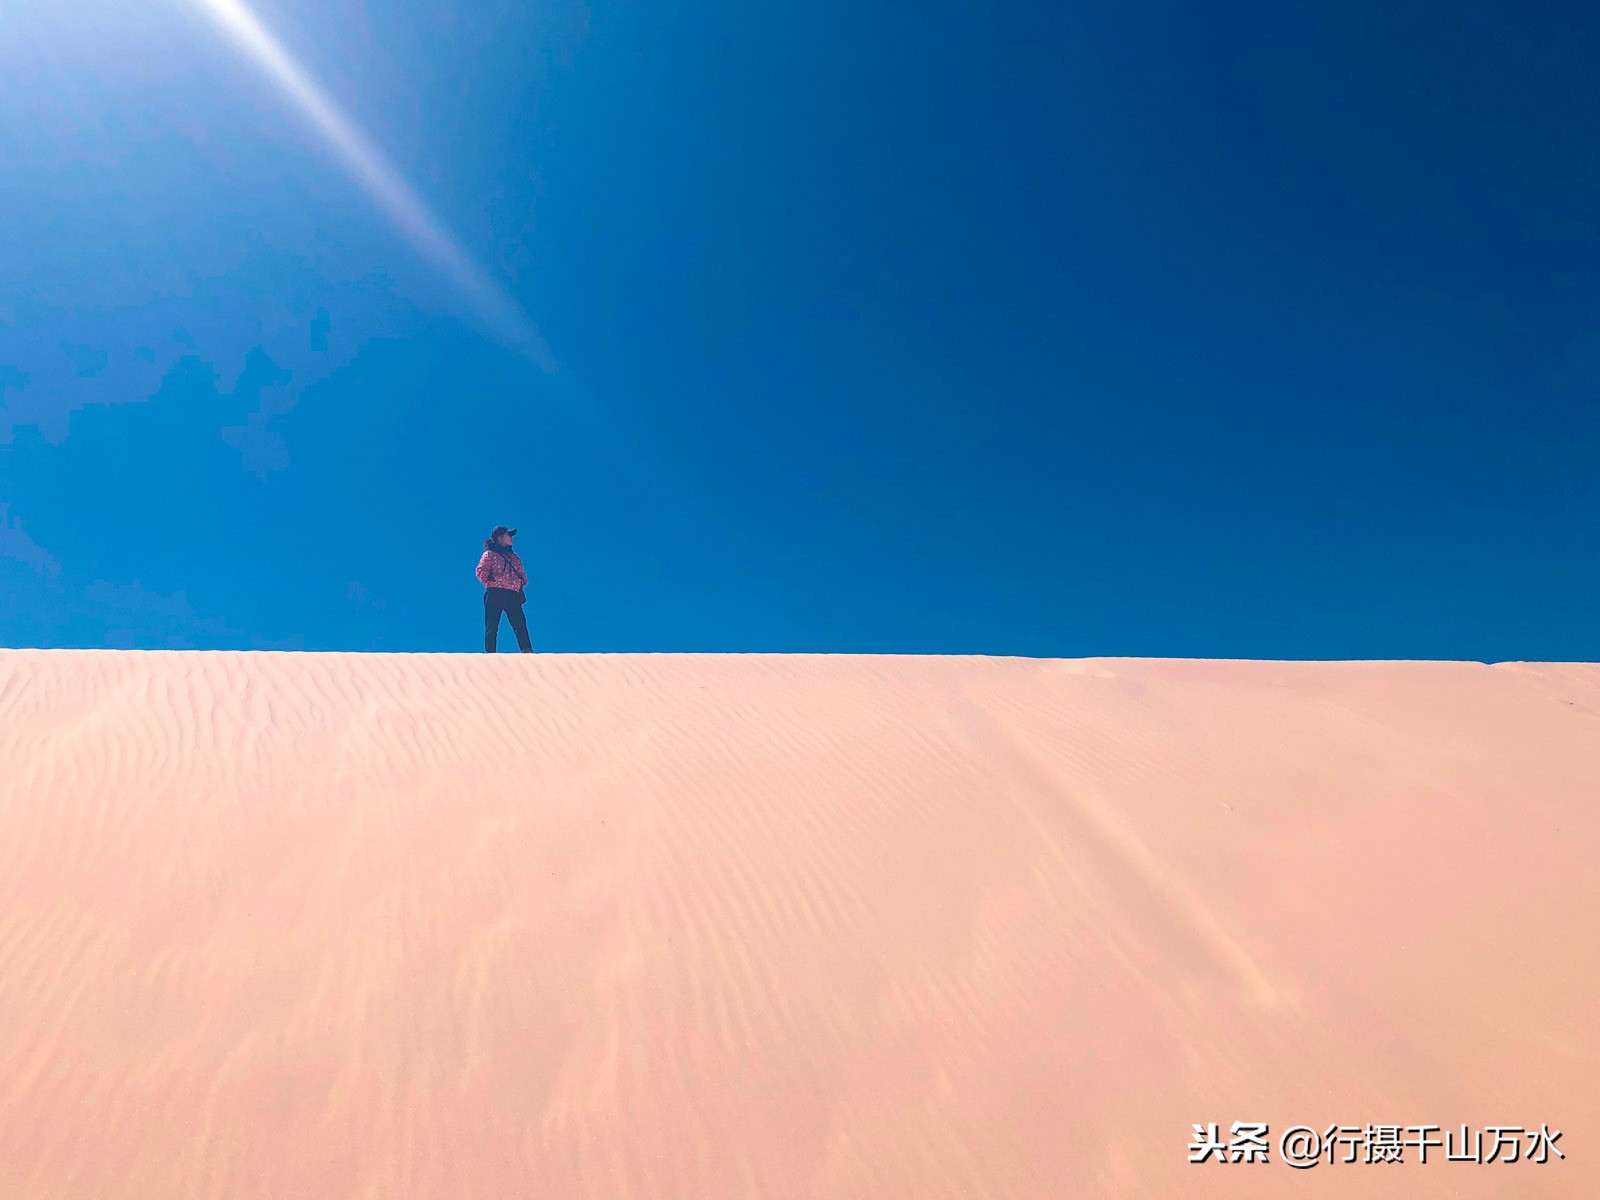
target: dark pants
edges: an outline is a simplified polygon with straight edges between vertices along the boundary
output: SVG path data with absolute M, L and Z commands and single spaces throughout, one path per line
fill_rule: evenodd
M 497 652 L 497 635 L 502 611 L 507 615 L 522 653 L 533 653 L 523 610 L 523 602 L 516 590 L 492 587 L 485 590 L 485 650 L 489 653 Z

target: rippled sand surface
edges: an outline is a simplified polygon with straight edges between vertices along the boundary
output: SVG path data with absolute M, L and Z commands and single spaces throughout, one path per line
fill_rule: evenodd
M 1600 1196 L 1600 665 L 1162 660 L 810 655 L 502 655 L 0 650 L 0 1196 L 37 1200 L 216 1197 L 633 1200 L 1342 1196 Z M 1282 1164 L 1277 1137 L 1292 1124 L 1560 1128 L 1566 1160 L 1532 1163 Z M 1271 1162 L 1188 1164 L 1194 1123 L 1266 1122 Z

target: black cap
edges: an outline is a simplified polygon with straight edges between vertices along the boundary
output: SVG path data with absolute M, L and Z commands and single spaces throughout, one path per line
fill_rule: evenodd
M 514 536 L 518 533 L 517 529 L 508 527 L 503 525 L 497 525 L 491 533 L 491 540 L 496 539 L 503 534 L 509 534 Z

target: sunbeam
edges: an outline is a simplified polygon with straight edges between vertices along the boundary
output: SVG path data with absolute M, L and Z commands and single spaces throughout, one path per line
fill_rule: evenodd
M 373 143 L 299 65 L 242 0 L 188 0 L 208 16 L 274 82 L 324 138 L 347 172 L 373 199 L 418 252 L 441 271 L 465 294 L 481 317 L 498 336 L 547 370 L 554 370 L 553 358 L 527 314 L 455 241 Z

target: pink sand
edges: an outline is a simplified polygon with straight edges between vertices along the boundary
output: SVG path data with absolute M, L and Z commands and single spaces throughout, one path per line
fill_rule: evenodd
M 30 1200 L 209 1197 L 630 1200 L 1341 1196 L 1600 1196 L 1600 665 L 793 655 L 484 655 L 0 650 L 0 1196 Z M 1284 1165 L 1276 1143 L 1281 1129 L 1336 1124 L 1518 1125 L 1564 1131 L 1550 1162 Z M 1188 1164 L 1194 1122 L 1267 1122 L 1271 1162 Z

